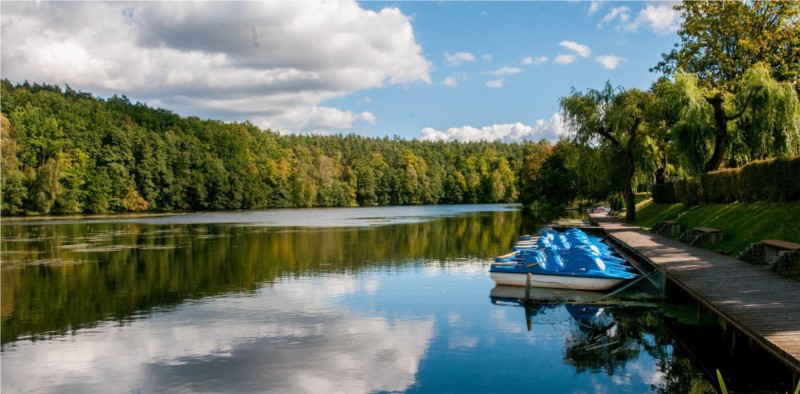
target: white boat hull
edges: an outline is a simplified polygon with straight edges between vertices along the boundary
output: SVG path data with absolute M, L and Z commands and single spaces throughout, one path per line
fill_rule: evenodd
M 547 275 L 532 274 L 532 279 L 531 286 L 536 287 L 559 289 L 583 290 L 594 291 L 604 291 L 612 288 L 622 283 L 626 279 L 610 278 L 596 278 L 575 276 Z M 491 272 L 490 275 L 497 285 L 516 286 L 526 286 L 527 274 L 521 273 L 513 273 Z

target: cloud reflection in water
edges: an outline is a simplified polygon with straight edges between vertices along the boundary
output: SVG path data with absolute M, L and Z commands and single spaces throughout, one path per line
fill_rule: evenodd
M 174 310 L 154 312 L 151 317 L 113 328 L 114 323 L 104 323 L 93 329 L 79 330 L 74 336 L 41 342 L 20 341 L 4 350 L 2 376 L 4 392 L 63 391 L 85 392 L 130 391 L 162 392 L 167 391 L 349 392 L 402 391 L 414 383 L 421 359 L 428 349 L 434 330 L 433 318 L 393 319 L 377 316 L 361 316 L 336 305 L 335 298 L 359 292 L 375 292 L 376 283 L 364 282 L 344 276 L 291 280 L 274 287 L 260 289 L 255 294 L 211 298 L 185 304 Z

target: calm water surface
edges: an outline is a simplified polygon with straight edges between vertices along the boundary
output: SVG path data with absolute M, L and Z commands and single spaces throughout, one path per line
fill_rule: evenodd
M 557 304 L 522 307 L 512 301 L 490 298 L 494 285 L 487 272 L 492 257 L 507 252 L 518 234 L 534 230 L 539 219 L 525 217 L 515 206 L 466 206 L 289 210 L 160 216 L 156 217 L 4 222 L 2 228 L 2 392 L 173 392 L 192 391 L 231 392 L 592 392 L 597 393 L 714 390 L 701 369 L 677 343 L 665 309 L 645 306 Z

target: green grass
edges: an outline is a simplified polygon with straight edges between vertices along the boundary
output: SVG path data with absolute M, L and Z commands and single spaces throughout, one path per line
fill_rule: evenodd
M 759 242 L 765 239 L 777 239 L 791 242 L 800 243 L 800 202 L 782 203 L 764 202 L 717 204 L 707 204 L 696 207 L 687 208 L 682 204 L 656 204 L 649 200 L 637 206 L 637 219 L 634 224 L 647 228 L 662 220 L 677 220 L 684 228 L 707 227 L 715 228 L 723 231 L 723 242 L 710 246 L 711 249 L 720 251 L 735 257 L 752 243 Z
M 644 201 L 648 200 L 648 194 L 646 193 L 636 193 L 635 195 L 635 199 L 634 199 L 636 206 Z
M 652 199 L 648 199 L 636 205 L 636 212 L 637 220 L 633 222 L 635 224 L 644 228 L 648 229 L 658 222 L 669 220 L 674 220 L 681 214 L 687 210 L 682 203 L 667 204 L 661 204 L 653 203 Z

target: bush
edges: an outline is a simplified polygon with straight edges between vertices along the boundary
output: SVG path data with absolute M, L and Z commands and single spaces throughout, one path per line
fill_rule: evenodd
M 621 210 L 625 205 L 624 199 L 620 195 L 616 194 L 611 196 L 608 199 L 609 207 L 610 207 L 612 211 L 621 211 Z
M 800 201 L 800 156 L 792 158 L 783 158 L 753 162 L 742 167 L 739 171 L 739 187 L 740 193 L 739 200 L 744 201 Z
M 777 159 L 776 161 L 782 163 L 778 164 L 777 176 L 782 180 L 783 201 L 791 202 L 792 201 L 800 201 L 800 156 L 789 159 Z
M 710 203 L 727 203 L 737 201 L 749 202 L 760 201 L 787 202 L 800 201 L 800 156 L 792 158 L 782 158 L 753 162 L 737 169 L 728 169 L 704 174 L 699 178 L 689 178 L 669 183 L 653 185 L 653 201 L 659 203 L 669 203 L 680 202 L 688 206 L 696 205 L 701 202 Z
M 765 192 L 764 188 L 769 186 L 769 174 L 768 167 L 764 164 L 767 163 L 762 161 L 748 164 L 740 169 L 740 197 L 742 201 L 757 201 L 764 198 Z
M 656 184 L 652 185 L 652 191 L 653 201 L 656 203 L 673 203 L 677 202 L 675 194 L 675 190 L 674 183 L 670 182 L 660 184 Z
M 678 201 L 687 206 L 691 206 L 698 205 L 703 199 L 702 187 L 700 182 L 695 178 L 685 178 L 675 182 L 675 195 Z
M 740 188 L 740 171 L 733 169 L 709 173 L 702 175 L 700 179 L 703 195 L 704 202 L 715 202 L 722 203 L 733 202 L 739 200 Z

